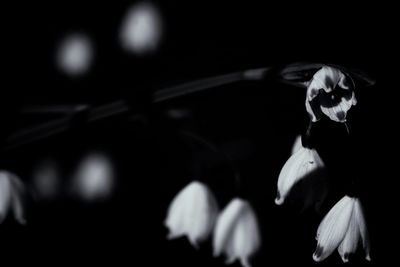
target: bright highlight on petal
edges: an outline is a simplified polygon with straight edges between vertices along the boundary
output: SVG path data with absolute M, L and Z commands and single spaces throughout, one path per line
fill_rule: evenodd
M 251 267 L 249 260 L 252 255 L 257 252 L 261 244 L 259 228 L 255 212 L 254 211 L 248 202 L 239 198 L 234 198 L 221 213 L 218 219 L 214 233 L 213 242 L 214 256 L 218 256 L 224 253 L 227 257 L 226 263 L 228 264 L 233 263 L 237 258 L 244 267 Z
M 210 236 L 218 215 L 218 206 L 214 196 L 208 187 L 202 183 L 194 180 L 177 194 L 171 203 L 168 210 L 167 217 L 165 221 L 165 225 L 169 230 L 168 238 L 173 239 L 178 238 L 183 236 L 187 236 L 192 245 L 197 248 L 200 242 L 204 241 Z
M 21 224 L 26 224 L 25 214 L 25 210 L 23 200 L 24 195 L 25 191 L 25 187 L 21 180 L 14 174 L 6 171 L 0 171 L 0 223 L 4 221 L 7 216 L 10 208 L 14 214 L 15 219 Z
M 280 173 L 278 180 L 278 187 L 277 196 L 274 202 L 278 205 L 282 205 L 284 201 L 293 186 L 300 180 L 306 177 L 314 172 L 324 168 L 324 163 L 315 149 L 311 149 L 302 147 L 290 157 L 284 165 Z
M 316 261 L 321 261 L 328 257 L 337 248 L 340 255 L 343 261 L 347 263 L 349 255 L 355 253 L 360 240 L 361 238 L 366 254 L 366 259 L 370 261 L 369 250 L 369 244 L 368 235 L 365 224 L 365 220 L 361 209 L 361 205 L 359 199 L 345 196 L 329 211 L 322 221 L 317 231 L 317 236 L 316 238 L 318 242 L 317 248 L 313 255 L 313 259 Z

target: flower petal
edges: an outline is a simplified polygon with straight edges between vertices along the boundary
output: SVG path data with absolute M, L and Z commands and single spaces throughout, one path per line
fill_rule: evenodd
M 214 255 L 217 256 L 224 252 L 227 257 L 226 263 L 232 263 L 238 258 L 244 267 L 250 267 L 249 259 L 259 248 L 261 243 L 259 229 L 257 219 L 254 211 L 248 202 L 237 198 L 230 202 L 230 203 L 222 213 L 219 218 L 215 229 L 213 247 L 214 245 Z
M 354 207 L 346 234 L 338 249 L 338 251 L 343 261 L 344 262 L 348 262 L 348 258 L 349 254 L 355 253 L 355 252 L 357 248 L 360 237 L 359 227 L 357 222 L 356 219 L 356 213 Z
M 302 148 L 303 147 L 302 144 L 302 139 L 301 135 L 297 135 L 294 143 L 292 147 L 291 155 L 292 155 Z
M 343 240 L 348 229 L 354 204 L 353 199 L 347 196 L 345 196 L 332 208 L 324 218 L 318 228 L 316 237 L 318 241 L 318 244 L 316 250 L 313 255 L 313 259 L 316 261 L 322 261 L 332 253 L 339 245 Z
M 0 223 L 2 223 L 6 217 L 10 208 L 11 196 L 12 193 L 11 188 L 11 184 L 10 182 L 8 173 L 6 172 L 1 171 L 0 174 Z
M 174 239 L 186 235 L 193 246 L 197 247 L 198 243 L 208 238 L 214 226 L 218 213 L 218 207 L 215 199 L 208 187 L 201 183 L 196 181 L 194 181 L 179 192 L 172 202 L 168 210 L 168 214 L 165 223 L 166 226 L 169 230 L 168 239 Z
M 324 164 L 318 154 L 314 149 L 310 149 L 302 147 L 302 148 L 292 155 L 284 165 L 280 173 L 278 180 L 278 189 L 277 196 L 274 202 L 278 205 L 281 205 L 284 201 L 287 195 L 295 183 L 299 182 L 298 181 L 319 168 L 323 168 Z
M 11 204 L 14 214 L 16 220 L 21 224 L 26 224 L 25 213 L 23 199 L 25 191 L 25 187 L 21 180 L 15 175 L 11 174 L 10 175 L 10 181 L 12 186 L 11 191 Z
M 366 259 L 369 261 L 371 260 L 370 255 L 370 244 L 368 231 L 366 225 L 365 219 L 363 214 L 363 210 L 359 198 L 355 203 L 355 218 L 358 224 L 359 229 L 362 241 L 363 247 L 365 251 L 366 255 Z

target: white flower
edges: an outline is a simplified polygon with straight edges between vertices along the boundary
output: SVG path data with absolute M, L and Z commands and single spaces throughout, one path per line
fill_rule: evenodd
M 306 102 L 305 100 L 306 109 L 310 116 L 312 121 L 314 122 L 319 120 L 321 115 L 323 114 L 327 116 L 332 120 L 338 122 L 346 122 L 347 113 L 353 105 L 357 103 L 355 96 L 353 83 L 350 83 L 351 79 L 338 69 L 328 66 L 324 66 L 316 72 L 311 80 L 308 84 Z
M 202 183 L 197 181 L 194 181 L 189 184 L 176 195 L 169 207 L 167 217 L 165 221 L 165 224 L 169 231 L 168 239 L 178 238 L 182 236 L 187 236 L 192 245 L 197 248 L 199 242 L 203 241 L 209 237 L 215 224 L 218 213 L 218 205 L 213 195 L 208 187 Z
M 343 261 L 347 263 L 349 254 L 355 253 L 360 240 L 361 239 L 366 255 L 366 259 L 370 261 L 369 248 L 369 240 L 365 220 L 359 199 L 345 196 L 332 208 L 324 218 L 318 228 L 316 238 L 318 242 L 317 248 L 313 255 L 313 259 L 316 261 L 321 261 L 328 257 L 337 247 Z
M 6 171 L 0 171 L 0 223 L 4 221 L 7 216 L 10 208 L 14 214 L 15 219 L 21 224 L 26 224 L 25 216 L 25 212 L 22 199 L 25 189 L 24 185 L 20 179 L 14 174 Z
M 309 175 L 324 168 L 324 163 L 315 149 L 306 148 L 302 146 L 286 161 L 280 173 L 278 180 L 278 187 L 277 196 L 274 202 L 278 205 L 281 205 L 284 201 L 287 195 L 290 191 L 294 184 L 296 184 L 300 180 Z
M 255 213 L 249 203 L 239 198 L 234 198 L 222 212 L 219 217 L 215 228 L 213 242 L 214 256 L 218 256 L 224 253 L 227 257 L 227 264 L 233 263 L 238 258 L 244 267 L 250 267 L 249 259 L 259 248 L 261 244 L 260 234 L 257 219 Z

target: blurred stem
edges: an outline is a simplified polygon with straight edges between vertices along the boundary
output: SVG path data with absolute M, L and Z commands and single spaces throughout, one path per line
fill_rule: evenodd
M 212 151 L 217 154 L 220 154 L 227 163 L 232 172 L 234 176 L 234 182 L 236 190 L 239 192 L 241 187 L 242 179 L 240 174 L 233 162 L 233 160 L 227 153 L 220 149 L 214 144 L 210 141 L 206 139 L 203 137 L 191 132 L 185 131 L 181 131 L 181 134 L 194 140 L 199 143 L 200 143 L 205 146 Z

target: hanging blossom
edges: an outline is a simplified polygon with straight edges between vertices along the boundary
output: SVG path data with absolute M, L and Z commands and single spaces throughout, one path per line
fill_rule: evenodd
M 277 195 L 275 201 L 276 205 L 282 205 L 285 199 L 294 185 L 302 179 L 318 171 L 322 170 L 325 166 L 317 151 L 314 149 L 306 148 L 301 144 L 301 140 L 297 139 L 294 146 L 292 151 L 294 154 L 287 160 L 282 169 L 279 175 L 277 188 L 278 186 Z
M 235 197 L 222 212 L 219 217 L 214 231 L 213 244 L 214 256 L 219 256 L 224 253 L 227 257 L 226 263 L 229 264 L 233 263 L 237 258 L 241 263 L 244 267 L 251 267 L 249 260 L 252 255 L 257 252 L 261 244 L 259 228 L 255 213 L 249 202 Z
M 25 187 L 21 180 L 14 174 L 7 171 L 0 171 L 0 223 L 4 221 L 8 214 L 11 209 L 17 222 L 21 224 L 26 224 L 25 211 L 23 203 L 23 196 L 25 189 Z
M 357 101 L 355 95 L 353 82 L 350 77 L 346 76 L 343 72 L 336 68 L 328 66 L 324 66 L 316 72 L 308 83 L 305 103 L 307 112 L 308 112 L 313 122 L 320 120 L 321 116 L 324 115 L 337 122 L 346 122 L 347 113 L 353 105 L 356 105 Z
M 360 201 L 358 198 L 345 196 L 332 208 L 324 218 L 318 228 L 316 238 L 318 242 L 317 248 L 313 255 L 313 259 L 316 261 L 321 261 L 326 258 L 337 248 L 343 262 L 348 262 L 348 258 L 350 254 L 355 253 L 358 245 L 361 239 L 366 255 L 366 259 L 370 262 L 370 248 L 367 228 Z
M 203 241 L 209 237 L 215 224 L 218 214 L 218 208 L 217 201 L 208 187 L 202 183 L 197 181 L 193 181 L 178 193 L 170 204 L 165 222 L 166 227 L 169 229 L 168 239 L 175 239 L 186 235 L 192 245 L 197 248 L 199 243 Z

